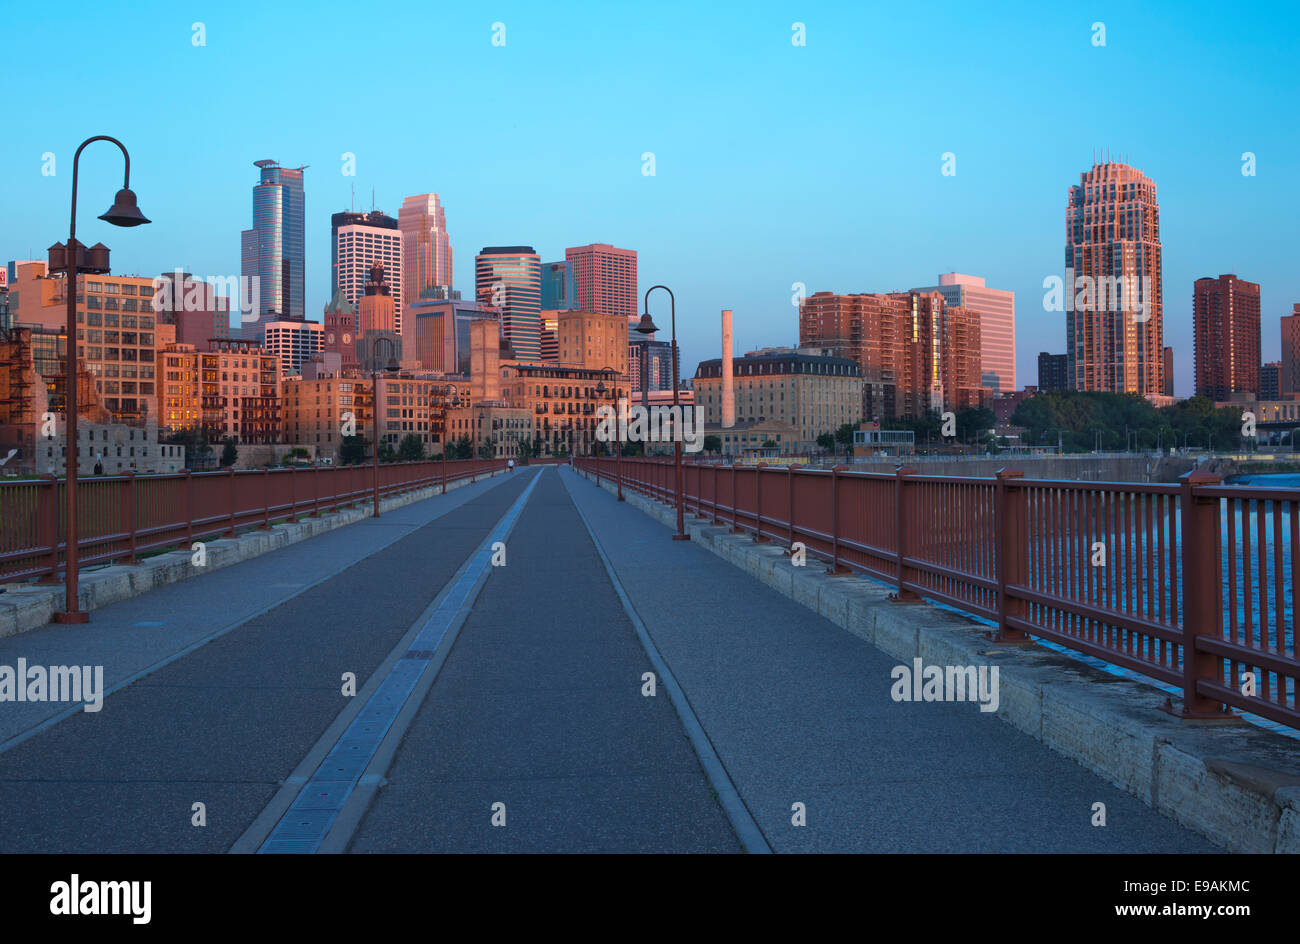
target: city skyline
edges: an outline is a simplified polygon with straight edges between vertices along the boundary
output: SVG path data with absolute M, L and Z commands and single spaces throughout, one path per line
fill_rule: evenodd
M 1109 148 L 1157 183 L 1163 216 L 1165 341 L 1175 349 L 1177 395 L 1193 393 L 1192 286 L 1197 278 L 1234 272 L 1261 284 L 1262 361 L 1280 358 L 1278 319 L 1300 298 L 1300 279 L 1288 257 L 1293 236 L 1282 213 L 1298 173 L 1297 131 L 1283 120 L 1290 87 L 1279 51 L 1298 34 L 1296 20 L 1265 4 L 1202 36 L 1195 7 L 1162 7 L 1113 15 L 1073 9 L 982 15 L 948 4 L 939 18 L 894 11 L 873 19 L 847 6 L 823 5 L 797 14 L 806 25 L 806 46 L 791 45 L 791 16 L 775 11 L 733 22 L 723 14 L 691 10 L 691 28 L 623 11 L 602 11 L 599 44 L 578 27 L 591 18 L 581 7 L 545 18 L 518 6 L 492 15 L 508 25 L 506 46 L 492 46 L 491 21 L 453 10 L 438 22 L 447 67 L 491 95 L 526 80 L 545 96 L 597 71 L 613 78 L 595 91 L 600 109 L 633 92 L 632 102 L 601 113 L 609 132 L 597 145 L 504 155 L 485 138 L 454 148 L 425 148 L 434 132 L 399 126 L 384 138 L 341 131 L 323 115 L 368 101 L 365 87 L 343 89 L 340 100 L 312 101 L 275 119 L 232 126 L 199 148 L 184 135 L 120 133 L 133 155 L 132 181 L 154 223 L 126 241 L 85 215 L 86 233 L 114 247 L 114 272 L 148 275 L 180 266 L 199 275 L 239 273 L 236 233 L 249 227 L 248 163 L 273 153 L 288 166 L 308 165 L 305 313 L 314 320 L 332 295 L 328 219 L 369 191 L 389 214 L 409 195 L 436 191 L 450 209 L 457 289 L 473 286 L 473 252 L 481 246 L 527 244 L 553 260 L 567 247 L 601 241 L 638 250 L 641 287 L 665 281 L 676 292 L 684 367 L 715 355 L 715 312 L 734 308 L 737 352 L 793 341 L 797 327 L 791 284 L 837 293 L 902 291 L 932 282 L 936 272 L 971 272 L 1018 296 L 1017 385 L 1032 382 L 1038 352 L 1065 350 L 1065 315 L 1041 310 L 1042 279 L 1061 274 L 1063 190 Z M 147 82 L 148 67 L 124 61 L 118 84 L 139 109 L 171 111 L 176 95 L 221 115 L 252 87 L 235 65 L 260 54 L 281 20 L 304 40 L 278 53 L 297 86 L 311 74 L 310 41 L 331 35 L 328 15 L 306 24 L 273 9 L 264 35 L 245 28 L 239 5 L 206 24 L 205 46 L 192 46 L 190 23 L 148 17 L 149 7 L 90 11 L 65 50 L 14 50 L 15 93 L 51 94 L 33 78 L 48 73 L 59 88 L 64 66 L 91 55 L 95 32 L 125 21 L 162 64 L 183 63 L 176 86 L 161 90 Z M 46 124 L 19 116 L 2 164 L 11 180 L 31 182 L 10 191 L 5 259 L 41 258 L 63 228 L 72 142 Z M 1036 47 L 1052 55 L 1016 59 L 1015 80 L 970 77 L 942 60 L 925 76 L 890 74 L 917 37 L 938 44 L 960 36 L 979 41 L 991 57 Z M 820 80 L 843 70 L 864 37 L 888 36 L 876 73 L 829 94 Z M 390 35 L 395 88 L 413 81 L 405 53 L 424 36 L 417 13 L 410 30 Z M 662 39 L 672 44 L 646 88 L 621 59 Z M 95 148 L 82 160 L 83 192 L 102 190 L 121 167 Z M 1160 76 L 1156 109 L 1111 107 L 1133 86 Z M 899 138 L 874 133 L 941 103 L 934 122 Z M 1070 107 L 1070 75 L 1087 68 L 1096 109 Z M 997 101 L 999 124 L 958 129 L 941 115 L 985 111 Z M 113 125 L 104 91 L 84 100 L 91 129 Z M 835 151 L 806 148 L 806 136 L 835 128 L 848 137 Z M 1208 129 L 1194 112 L 1230 108 L 1238 120 Z M 466 101 L 437 123 L 471 127 L 473 104 Z M 592 61 L 556 67 L 555 52 L 582 49 Z M 517 117 L 525 137 L 543 128 L 541 113 Z M 748 57 L 716 50 L 719 35 L 732 35 Z M 716 88 L 708 107 L 689 95 L 699 82 Z M 17 11 L 12 28 L 37 28 L 35 12 Z M 1105 21 L 1106 46 L 1094 46 L 1091 25 Z M 60 162 L 52 178 L 40 173 L 47 151 Z M 1251 60 L 1249 75 L 1216 65 Z M 1256 176 L 1242 176 L 1246 153 L 1254 154 Z M 942 174 L 944 154 L 954 155 L 955 176 Z M 347 153 L 355 159 L 355 177 L 341 173 Z M 1163 35 L 1158 48 L 1144 40 L 1157 27 Z

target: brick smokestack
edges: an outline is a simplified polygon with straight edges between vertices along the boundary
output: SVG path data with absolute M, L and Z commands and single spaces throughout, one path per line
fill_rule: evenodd
M 721 427 L 730 428 L 735 425 L 735 404 L 733 366 L 732 310 L 726 309 L 721 312 L 722 349 L 721 356 L 722 387 L 721 398 Z

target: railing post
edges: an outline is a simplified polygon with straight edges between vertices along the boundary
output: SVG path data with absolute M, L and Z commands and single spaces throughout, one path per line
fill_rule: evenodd
M 761 488 L 763 471 L 766 467 L 766 463 L 761 463 L 756 466 L 755 473 L 755 493 L 756 499 L 755 503 L 756 529 L 753 536 L 754 543 L 769 543 L 770 539 L 762 534 L 763 519 L 762 510 L 762 495 Z
M 794 471 L 793 465 L 786 465 L 787 477 L 787 503 L 788 533 L 788 546 L 792 548 L 795 538 L 795 523 L 793 475 Z
M 122 563 L 134 565 L 140 563 L 137 554 L 136 495 L 136 474 L 134 470 L 127 470 L 126 475 L 126 496 L 122 504 L 125 529 L 129 535 L 129 553 L 127 559 Z
M 849 469 L 844 465 L 834 465 L 831 470 L 831 524 L 832 546 L 832 562 L 825 572 L 829 576 L 844 576 L 852 573 L 849 568 L 839 563 L 839 539 L 840 473 Z
M 1183 705 L 1180 715 L 1186 719 L 1232 717 L 1221 701 L 1198 693 L 1197 686 L 1200 680 L 1222 683 L 1223 670 L 1221 657 L 1197 650 L 1198 637 L 1220 638 L 1222 634 L 1222 579 L 1220 535 L 1220 499 L 1199 496 L 1196 491 L 1197 486 L 1218 485 L 1221 480 L 1219 476 L 1193 469 L 1181 476 L 1180 512 L 1183 640 L 1182 645 L 1183 675 Z
M 711 505 L 712 503 L 712 523 L 716 525 L 724 524 L 718 512 L 718 464 L 713 464 Z
M 228 538 L 234 538 L 236 533 L 236 503 L 235 470 L 233 465 L 229 467 L 229 526 L 224 536 Z
M 313 466 L 311 477 L 312 481 L 313 503 L 312 517 L 320 517 L 320 511 L 319 466 Z
M 261 530 L 270 530 L 270 520 L 269 516 L 270 508 L 270 491 L 269 484 L 270 468 L 269 465 L 263 469 L 264 515 Z
M 297 521 L 296 510 L 296 466 L 290 465 L 288 468 L 289 473 L 290 493 L 289 514 L 286 520 L 289 524 Z
M 895 602 L 914 602 L 920 599 L 915 593 L 905 587 L 906 579 L 906 564 L 908 531 L 916 521 L 912 510 L 908 505 L 908 491 L 905 481 L 907 477 L 916 473 L 916 469 L 899 465 L 896 470 L 895 486 L 897 590 L 889 598 Z
M 39 528 L 41 545 L 49 548 L 49 571 L 39 579 L 38 583 L 47 584 L 57 583 L 60 568 L 58 516 L 60 505 L 58 491 L 58 478 L 52 473 L 47 473 L 41 477 L 46 487 L 39 490 Z
M 996 472 L 995 513 L 994 517 L 996 560 L 998 629 L 990 635 L 994 641 L 1009 643 L 1022 643 L 1030 641 L 1024 630 L 1008 626 L 1008 616 L 1020 617 L 1025 607 L 1022 601 L 1010 599 L 1008 587 L 1024 587 L 1028 580 L 1028 550 L 1029 544 L 1027 504 L 1027 494 L 1010 480 L 1023 478 L 1023 470 L 1003 468 Z
M 185 468 L 184 475 L 186 500 L 185 505 L 185 511 L 187 535 L 187 549 L 191 549 L 193 544 L 193 479 L 192 470 Z
M 730 533 L 735 534 L 743 533 L 738 524 L 738 502 L 737 479 L 737 467 L 734 460 L 731 466 L 731 488 L 730 501 L 732 513 L 731 518 L 731 526 Z

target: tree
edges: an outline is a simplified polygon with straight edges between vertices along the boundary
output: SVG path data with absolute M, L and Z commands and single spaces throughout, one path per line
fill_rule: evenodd
M 468 435 L 463 435 L 450 443 L 448 457 L 451 459 L 468 459 L 473 458 L 474 451 L 472 441 Z
M 521 434 L 516 434 L 516 445 L 518 457 L 521 464 L 526 464 L 529 459 L 534 456 L 534 450 L 532 442 Z
M 213 451 L 201 429 L 197 425 L 177 430 L 163 442 L 184 446 L 186 467 L 192 469 L 206 467 Z
M 478 458 L 483 459 L 491 459 L 495 457 L 495 448 L 489 437 L 485 437 L 478 449 Z
M 722 450 L 722 441 L 720 436 L 716 435 L 706 435 L 703 440 L 703 447 L 704 451 L 712 454 L 719 454 Z
M 424 444 L 416 433 L 409 433 L 400 440 L 397 452 L 397 460 L 403 462 L 420 461 L 425 458 Z
M 834 433 L 826 432 L 821 434 L 816 438 L 816 442 L 819 447 L 828 452 L 834 452 L 836 445 L 836 438 Z
M 238 440 L 234 437 L 228 436 L 223 439 L 223 448 L 220 459 L 220 463 L 221 467 L 228 467 L 232 466 L 237 462 L 238 456 L 237 444 Z
M 361 435 L 343 436 L 340 447 L 340 464 L 345 465 L 358 465 L 364 462 L 366 449 L 364 440 Z
M 853 435 L 856 428 L 854 424 L 850 423 L 845 423 L 836 430 L 834 436 L 835 442 L 844 446 L 847 455 L 852 446 L 854 439 Z

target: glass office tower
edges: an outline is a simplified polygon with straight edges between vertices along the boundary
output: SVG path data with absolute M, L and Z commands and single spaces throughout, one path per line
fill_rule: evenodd
M 305 318 L 305 208 L 303 182 L 305 166 L 293 169 L 282 167 L 274 159 L 254 162 L 261 172 L 261 181 L 253 188 L 253 229 L 242 231 L 241 250 L 241 270 L 245 279 L 256 277 L 259 281 L 259 312 L 246 312 L 246 319 L 256 314 L 260 323 L 267 312 L 274 312 L 285 318 L 299 320 Z M 246 323 L 245 328 L 256 327 Z

